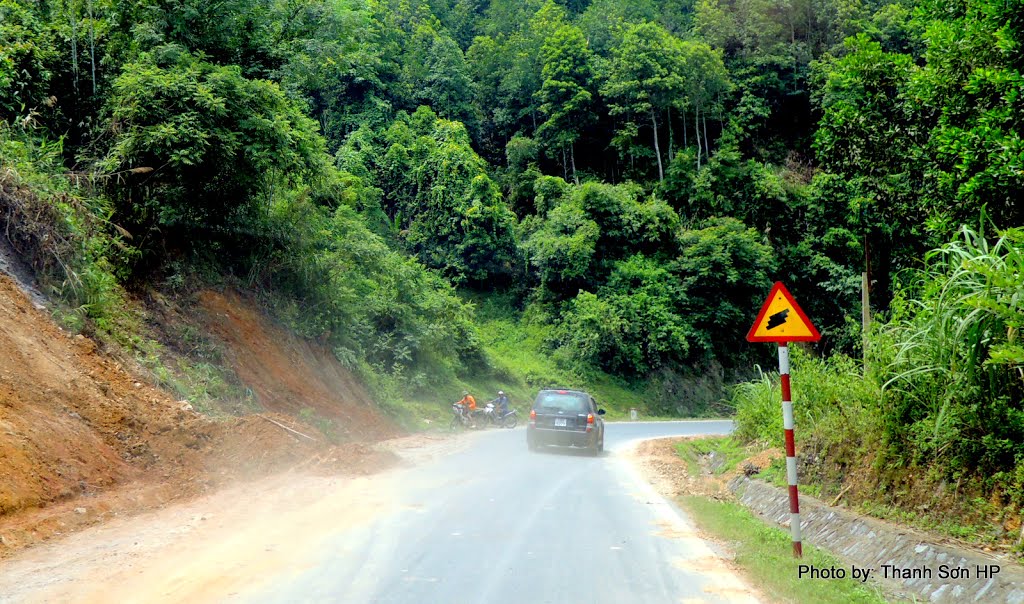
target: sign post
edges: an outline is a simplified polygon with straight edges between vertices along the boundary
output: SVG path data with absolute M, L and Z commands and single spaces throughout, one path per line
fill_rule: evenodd
M 820 334 L 781 282 L 776 282 L 747 336 L 749 342 L 778 342 L 779 367 L 785 440 L 787 475 L 789 491 L 793 553 L 796 558 L 802 558 L 802 547 L 795 448 L 793 407 L 791 395 L 789 352 L 788 343 L 794 341 L 820 341 Z

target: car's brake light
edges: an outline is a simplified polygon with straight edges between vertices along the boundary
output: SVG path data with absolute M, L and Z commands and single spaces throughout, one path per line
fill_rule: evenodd
M 560 390 L 556 392 L 559 394 L 568 394 L 568 391 L 564 390 Z
M 587 416 L 587 420 L 586 431 L 588 432 L 592 430 L 594 425 L 594 418 L 593 414 L 588 414 Z
M 531 410 L 530 413 L 530 419 L 532 420 L 536 420 L 536 415 L 537 417 L 536 410 Z

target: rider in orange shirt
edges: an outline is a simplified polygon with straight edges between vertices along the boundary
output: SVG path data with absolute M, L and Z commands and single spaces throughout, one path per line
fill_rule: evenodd
M 465 418 L 470 421 L 473 421 L 472 415 L 476 408 L 476 402 L 474 397 L 470 395 L 468 391 L 463 391 L 463 398 L 456 403 L 462 407 Z

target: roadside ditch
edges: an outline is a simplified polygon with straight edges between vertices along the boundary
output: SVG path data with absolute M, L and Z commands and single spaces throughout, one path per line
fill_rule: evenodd
M 870 583 L 876 585 L 888 600 L 944 603 L 969 602 L 1024 604 L 1024 568 L 1014 560 L 964 548 L 911 528 L 860 515 L 850 510 L 829 505 L 812 497 L 800 495 L 802 541 L 832 553 L 838 564 L 809 569 L 797 582 L 820 586 L 835 585 L 835 580 L 852 578 L 854 567 L 862 573 L 870 572 Z M 768 466 L 779 451 L 764 451 L 737 463 L 725 464 L 725 457 L 736 452 L 721 453 L 701 446 L 701 452 L 685 460 L 676 447 L 691 438 L 666 438 L 641 443 L 637 450 L 637 459 L 648 478 L 663 495 L 676 499 L 696 496 L 710 500 L 735 502 L 766 524 L 789 532 L 789 515 L 788 491 L 748 475 Z M 783 572 L 795 574 L 799 566 L 794 564 Z
M 871 572 L 872 577 L 897 584 L 903 592 L 920 600 L 939 603 L 972 602 L 1024 604 L 1024 570 L 1015 562 L 935 542 L 911 529 L 893 525 L 826 504 L 811 497 L 800 496 L 801 528 L 803 540 L 826 549 L 853 565 Z M 741 475 L 728 481 L 728 488 L 742 504 L 767 522 L 789 529 L 789 511 L 788 492 L 776 486 Z

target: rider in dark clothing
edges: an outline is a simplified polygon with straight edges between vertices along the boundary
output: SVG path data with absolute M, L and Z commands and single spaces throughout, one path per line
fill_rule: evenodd
M 502 391 L 498 391 L 498 398 L 494 401 L 496 405 L 497 417 L 500 418 L 504 417 L 509 411 L 509 400 L 507 395 Z

